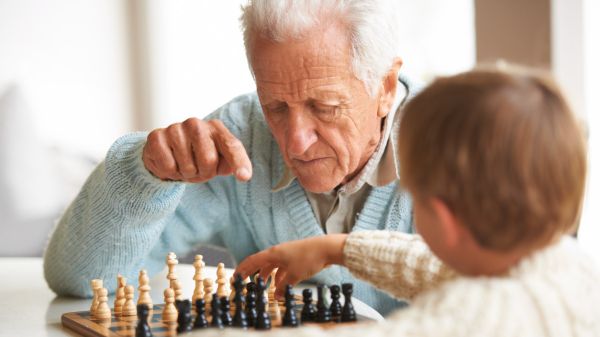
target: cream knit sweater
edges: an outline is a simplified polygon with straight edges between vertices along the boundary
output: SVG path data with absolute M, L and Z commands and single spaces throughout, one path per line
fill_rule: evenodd
M 411 307 L 396 312 L 389 316 L 385 322 L 353 325 L 327 330 L 311 327 L 272 330 L 269 336 L 439 336 L 561 336 L 600 336 L 600 274 L 594 262 L 580 251 L 574 239 L 566 237 L 556 244 L 535 253 L 523 260 L 502 277 L 468 277 L 458 275 L 440 262 L 430 251 L 420 236 L 386 231 L 365 231 L 352 233 L 347 240 L 344 250 L 345 263 L 352 273 L 397 297 L 411 300 Z M 225 336 L 247 336 L 252 333 L 227 329 Z M 208 335 L 221 333 L 207 331 Z

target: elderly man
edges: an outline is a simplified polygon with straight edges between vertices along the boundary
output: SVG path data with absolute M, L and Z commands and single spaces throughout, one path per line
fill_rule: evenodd
M 51 239 L 45 255 L 45 276 L 51 288 L 58 294 L 89 295 L 88 283 L 93 277 L 112 281 L 119 272 L 134 281 L 137 270 L 144 267 L 154 274 L 164 267 L 164 256 L 170 250 L 184 255 L 201 243 L 216 244 L 227 248 L 238 260 L 277 243 L 311 236 L 370 229 L 412 230 L 411 202 L 407 194 L 397 189 L 398 175 L 390 131 L 399 124 L 397 109 L 414 89 L 397 74 L 402 62 L 396 55 L 399 43 L 392 1 L 369 0 L 345 1 L 285 1 L 253 0 L 243 7 L 242 22 L 248 61 L 256 82 L 257 92 L 237 97 L 203 120 L 194 118 L 150 132 L 126 135 L 115 142 L 104 160 L 90 176 L 76 199 L 65 213 Z M 384 314 L 401 303 L 352 277 L 346 269 L 331 267 L 317 276 L 316 281 L 327 283 L 354 282 L 356 296 Z M 115 285 L 107 281 L 109 289 L 114 290 Z

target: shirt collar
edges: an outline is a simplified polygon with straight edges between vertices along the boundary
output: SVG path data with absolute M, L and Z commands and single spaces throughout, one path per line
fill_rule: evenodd
M 407 89 L 403 83 L 399 81 L 396 91 L 394 102 L 391 110 L 385 118 L 383 128 L 383 134 L 376 149 L 359 174 L 339 189 L 349 193 L 355 193 L 366 183 L 373 187 L 384 186 L 399 178 L 399 171 L 396 158 L 394 141 L 397 138 L 392 135 L 392 131 L 398 129 L 400 113 L 398 111 L 408 94 Z M 291 169 L 284 164 L 284 168 L 282 176 L 278 183 L 272 188 L 272 192 L 276 192 L 287 188 L 296 178 Z

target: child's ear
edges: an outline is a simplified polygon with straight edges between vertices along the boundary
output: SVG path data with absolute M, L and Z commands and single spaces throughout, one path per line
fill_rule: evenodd
M 445 242 L 446 246 L 450 248 L 454 248 L 459 245 L 460 241 L 460 225 L 457 218 L 454 214 L 449 208 L 445 202 L 438 198 L 431 198 L 431 206 L 439 221 L 439 227 L 442 232 L 443 241 Z
M 380 88 L 380 92 L 379 105 L 377 115 L 381 118 L 385 117 L 389 113 L 394 101 L 396 93 L 396 89 L 398 85 L 398 73 L 403 63 L 402 58 L 395 58 L 392 66 L 385 76 L 383 80 Z

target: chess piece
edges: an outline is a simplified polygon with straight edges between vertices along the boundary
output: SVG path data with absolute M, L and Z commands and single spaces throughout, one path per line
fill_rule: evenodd
M 153 337 L 150 326 L 148 322 L 148 318 L 150 310 L 147 304 L 137 304 L 138 322 L 135 332 L 135 337 Z
M 108 293 L 106 288 L 101 288 L 97 290 L 98 298 L 98 306 L 97 306 L 95 314 L 95 318 L 101 320 L 110 320 L 111 318 L 111 312 L 107 302 L 108 300 L 108 296 L 107 298 Z
M 219 298 L 217 294 L 212 294 L 213 297 L 211 301 L 211 317 L 212 315 L 211 327 L 220 328 L 220 329 L 224 328 L 223 322 L 222 321 L 222 317 L 221 306 Z
M 103 281 L 100 279 L 94 279 L 90 281 L 91 286 L 93 295 L 92 303 L 90 309 L 90 315 L 94 316 L 96 314 L 96 310 L 98 305 L 98 296 L 97 291 L 101 288 L 103 287 Z
M 243 293 L 244 285 L 241 277 L 238 273 L 235 278 L 234 284 L 235 294 L 234 299 L 235 307 L 235 311 L 233 319 L 233 326 L 245 329 L 247 329 L 248 325 L 247 317 L 243 307 L 244 307 L 244 297 Z
M 256 284 L 253 282 L 248 282 L 246 285 L 246 312 L 247 322 L 249 327 L 254 327 L 256 324 L 257 313 L 256 308 Z
M 172 279 L 170 285 L 171 288 L 173 289 L 175 298 L 177 300 L 183 300 L 183 292 L 181 284 L 179 280 L 177 279 Z
M 285 300 L 285 309 L 286 307 L 285 314 L 283 320 L 282 325 L 288 327 L 298 327 L 299 324 L 294 307 L 295 307 L 295 302 L 294 295 L 292 291 L 292 286 L 288 284 L 286 285 Z
M 117 277 L 117 288 L 115 292 L 114 311 L 115 316 L 117 317 L 121 316 L 122 310 L 123 307 L 126 300 L 125 295 L 125 289 L 127 280 L 128 279 L 119 274 Z
M 218 263 L 217 268 L 217 294 L 219 298 L 221 298 L 225 296 L 229 296 L 228 282 L 224 265 L 223 263 Z
M 213 295 L 213 280 L 210 278 L 205 278 L 203 281 L 203 286 L 205 294 L 204 297 L 205 304 L 208 310 L 210 307 Z
M 177 330 L 178 333 L 186 332 L 191 330 L 192 326 L 191 303 L 188 298 L 184 300 L 176 300 L 176 307 L 178 312 L 177 323 L 178 323 Z
M 193 328 L 204 328 L 208 327 L 208 322 L 206 318 L 205 309 L 205 303 L 204 299 L 200 298 L 198 298 L 195 303 L 196 311 L 197 314 L 194 323 Z
M 123 306 L 121 315 L 124 316 L 136 316 L 137 314 L 137 309 L 134 300 L 134 287 L 131 285 L 127 285 L 125 288 L 125 294 L 126 300 Z
M 315 321 L 316 319 L 316 309 L 313 303 L 312 294 L 312 290 L 310 289 L 304 289 L 302 294 L 303 296 L 303 302 L 304 304 L 301 313 L 301 321 L 304 322 L 308 322 Z
M 278 269 L 276 268 L 274 269 L 273 269 L 270 275 L 270 281 L 268 291 L 268 301 L 271 302 L 275 301 L 275 295 L 276 289 L 275 280 L 277 272 Z
M 224 296 L 220 298 L 221 303 L 222 319 L 222 321 L 224 326 L 231 326 L 232 324 L 232 319 L 230 311 L 230 304 L 228 298 L 229 297 Z
M 192 298 L 192 303 L 196 303 L 196 300 L 204 297 L 203 277 L 202 272 L 205 265 L 203 261 L 203 255 L 195 255 L 195 259 L 193 264 L 195 269 L 195 273 L 193 279 L 195 282 L 195 286 Z
M 332 285 L 330 288 L 330 293 L 331 301 L 330 308 L 332 319 L 333 320 L 340 323 L 342 311 L 342 307 L 340 301 L 339 302 L 340 296 L 340 287 L 337 285 Z
M 162 320 L 166 322 L 175 322 L 177 319 L 178 313 L 176 308 L 174 304 L 175 300 L 174 290 L 168 287 L 164 292 L 164 301 L 165 303 L 162 314 Z
M 140 270 L 139 275 L 139 285 L 138 289 L 139 293 L 138 304 L 146 304 L 150 310 L 153 308 L 153 303 L 151 298 L 150 293 L 151 288 L 149 284 L 149 278 L 147 274 L 146 270 Z
M 176 254 L 172 252 L 169 252 L 166 259 L 166 263 L 168 268 L 167 278 L 169 282 L 169 286 L 171 287 L 173 283 L 171 282 L 174 280 L 178 278 L 175 272 L 175 266 L 178 265 L 178 262 Z
M 357 320 L 356 314 L 353 305 L 351 301 L 353 290 L 353 283 L 343 283 L 342 286 L 342 292 L 345 298 L 344 306 L 342 310 L 341 319 L 342 322 L 353 322 Z
M 263 279 L 260 277 L 258 277 L 256 286 L 257 290 L 257 315 L 255 328 L 258 330 L 267 330 L 271 329 L 271 322 L 270 317 L 266 309 L 266 303 L 265 292 L 266 288 Z
M 317 288 L 317 293 L 318 297 L 317 302 L 317 311 L 316 322 L 320 323 L 324 323 L 332 321 L 331 320 L 331 312 L 325 303 L 324 294 L 323 295 L 324 285 L 318 285 Z

